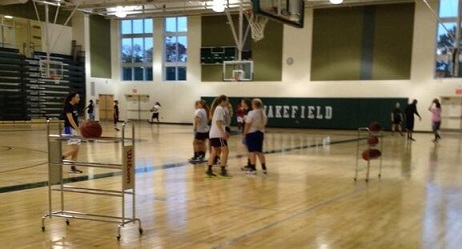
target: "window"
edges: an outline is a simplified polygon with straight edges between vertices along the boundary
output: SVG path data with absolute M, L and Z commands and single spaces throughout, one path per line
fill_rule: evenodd
M 460 46 L 461 42 L 461 24 L 456 22 L 460 17 L 459 10 L 462 0 L 440 0 L 438 12 L 440 22 L 438 23 L 437 30 L 437 41 L 436 50 L 435 76 L 439 78 L 442 77 L 462 77 L 461 56 Z
M 121 49 L 122 81 L 152 81 L 153 79 L 152 67 L 153 49 L 153 19 L 135 19 L 131 20 L 121 20 Z
M 164 38 L 164 77 L 166 81 L 185 81 L 187 68 L 186 69 L 187 57 L 187 17 L 165 17 Z

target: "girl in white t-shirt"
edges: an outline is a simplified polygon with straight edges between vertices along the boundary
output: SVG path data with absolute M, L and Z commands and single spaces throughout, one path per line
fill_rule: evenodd
M 262 170 L 264 174 L 267 174 L 266 164 L 266 160 L 263 151 L 263 146 L 265 127 L 267 123 L 267 117 L 264 111 L 263 104 L 261 100 L 256 98 L 252 100 L 252 106 L 253 110 L 249 112 L 245 120 L 244 135 L 244 140 L 247 146 L 249 153 L 250 164 L 250 168 L 246 173 L 252 174 L 256 174 L 256 158 L 258 158 L 262 166 Z
M 194 126 L 194 138 L 193 142 L 194 156 L 190 160 L 191 163 L 200 163 L 204 162 L 206 153 L 206 141 L 209 137 L 208 113 L 208 107 L 205 100 L 199 100 L 195 102 Z
M 216 100 L 217 105 L 213 112 L 210 131 L 209 135 L 210 139 L 210 145 L 212 149 L 211 153 L 208 159 L 208 168 L 205 174 L 210 177 L 217 176 L 213 173 L 212 168 L 214 161 L 215 157 L 221 152 L 220 161 L 221 171 L 220 175 L 224 177 L 229 177 L 226 167 L 228 155 L 229 153 L 227 141 L 229 137 L 229 133 L 225 129 L 227 118 L 225 109 L 229 101 L 226 95 L 220 95 Z

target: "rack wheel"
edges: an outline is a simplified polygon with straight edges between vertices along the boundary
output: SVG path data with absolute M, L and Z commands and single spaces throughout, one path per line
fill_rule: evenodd
M 142 228 L 137 229 L 139 230 L 139 234 L 142 235 L 144 231 L 143 230 Z
M 380 175 L 379 173 L 378 178 L 381 178 L 381 174 Z
M 357 181 L 357 178 L 353 178 L 354 181 Z
M 45 230 L 45 227 L 43 225 L 41 228 L 42 232 L 46 231 Z
M 69 220 L 65 220 L 66 224 L 66 225 L 70 225 L 70 224 Z
M 119 242 L 121 237 L 121 236 L 119 235 L 116 237 Z

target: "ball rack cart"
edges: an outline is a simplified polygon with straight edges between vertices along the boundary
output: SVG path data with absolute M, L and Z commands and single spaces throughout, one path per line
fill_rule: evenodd
M 42 231 L 45 231 L 45 219 L 55 217 L 64 218 L 67 225 L 70 224 L 69 219 L 75 219 L 113 223 L 118 224 L 117 231 L 117 240 L 121 239 L 121 228 L 130 223 L 134 223 L 138 222 L 138 231 L 141 236 L 143 232 L 140 219 L 136 217 L 136 209 L 135 172 L 135 129 L 133 125 L 131 131 L 131 138 L 126 138 L 126 123 L 122 124 L 121 137 L 106 137 L 87 139 L 78 137 L 83 141 L 88 140 L 96 141 L 101 140 L 119 142 L 123 151 L 121 164 L 114 164 L 90 162 L 71 161 L 62 159 L 62 143 L 68 140 L 77 137 L 72 137 L 61 135 L 62 128 L 60 122 L 58 122 L 58 134 L 51 134 L 51 123 L 48 119 L 47 125 L 48 161 L 48 212 L 42 218 Z M 66 179 L 63 179 L 63 166 L 70 166 L 72 165 L 91 168 L 110 169 L 123 172 L 120 175 L 122 182 L 120 190 L 114 190 L 91 188 L 79 187 L 68 185 Z M 87 194 L 116 197 L 121 198 L 121 216 L 113 216 L 85 213 L 65 210 L 65 193 L 72 193 Z M 53 196 L 52 192 L 59 192 L 60 210 L 53 210 L 52 201 Z M 125 208 L 126 203 L 131 203 L 132 210 L 131 215 L 127 215 Z
M 367 141 L 370 136 L 375 136 L 379 138 L 379 143 L 378 147 L 380 147 L 380 151 L 383 152 L 383 133 L 380 129 L 380 131 L 372 131 L 367 127 L 360 127 L 357 131 L 357 144 L 356 163 L 354 181 L 358 181 L 358 172 L 360 167 L 359 164 L 360 164 L 358 159 L 362 157 L 362 153 L 360 151 L 360 146 L 361 142 L 365 140 Z M 367 161 L 366 172 L 366 176 L 365 181 L 368 182 L 370 173 L 371 160 L 375 160 L 370 158 L 371 159 L 365 160 Z M 382 156 L 381 156 L 377 159 L 379 159 L 379 171 L 378 178 L 381 178 L 382 170 Z M 372 145 L 366 142 L 367 146 L 368 145 L 367 149 L 377 148 L 377 145 Z

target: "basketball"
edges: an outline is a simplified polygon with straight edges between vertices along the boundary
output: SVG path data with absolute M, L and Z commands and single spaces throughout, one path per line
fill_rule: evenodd
M 368 139 L 367 142 L 369 145 L 374 146 L 378 144 L 379 142 L 379 140 L 377 136 L 375 136 L 371 135 Z
M 367 161 L 374 159 L 376 159 L 380 157 L 381 155 L 381 151 L 377 149 L 368 149 L 362 152 L 362 158 Z
M 368 127 L 370 131 L 375 132 L 381 131 L 382 129 L 381 125 L 377 122 L 374 122 L 370 123 L 369 127 Z
M 100 138 L 102 134 L 102 128 L 98 121 L 85 121 L 80 127 L 80 131 L 82 136 L 86 138 Z

